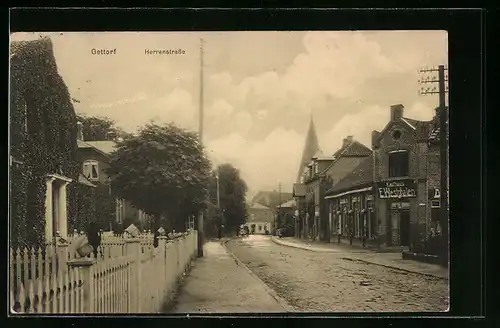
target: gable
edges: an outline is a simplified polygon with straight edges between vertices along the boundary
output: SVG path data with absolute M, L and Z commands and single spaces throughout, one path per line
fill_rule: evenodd
M 416 128 L 408 122 L 401 119 L 401 120 L 389 122 L 380 133 L 375 140 L 377 145 L 380 146 L 391 144 L 398 142 L 402 144 L 414 144 L 416 137 Z M 396 140 L 393 138 L 393 134 L 396 130 L 401 132 L 401 137 Z

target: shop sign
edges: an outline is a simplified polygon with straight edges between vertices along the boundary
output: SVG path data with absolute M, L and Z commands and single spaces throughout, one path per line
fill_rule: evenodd
M 347 204 L 348 203 L 347 199 L 343 198 L 344 199 L 340 199 L 340 204 Z
M 391 181 L 383 182 L 378 188 L 379 198 L 384 199 L 393 199 L 408 198 L 412 198 L 416 197 L 416 183 L 412 180 L 400 180 L 396 181 Z
M 435 199 L 440 199 L 440 189 L 438 188 L 430 188 L 428 191 L 429 198 L 430 200 Z
M 355 203 L 360 202 L 359 196 L 355 196 L 357 197 L 352 197 L 352 203 Z
M 373 200 L 373 195 L 367 195 L 366 198 L 367 201 Z

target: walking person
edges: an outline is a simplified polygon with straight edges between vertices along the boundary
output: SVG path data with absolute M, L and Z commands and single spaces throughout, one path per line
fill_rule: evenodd
M 87 235 L 88 243 L 92 246 L 93 250 L 94 258 L 96 258 L 97 260 L 98 254 L 98 249 L 101 243 L 101 236 L 99 232 L 99 228 L 96 222 L 93 221 L 89 223 L 87 231 Z

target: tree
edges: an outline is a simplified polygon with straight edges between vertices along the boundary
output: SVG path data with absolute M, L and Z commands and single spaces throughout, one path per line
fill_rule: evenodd
M 128 200 L 135 207 L 142 210 L 153 217 L 153 230 L 158 229 L 161 224 L 168 224 L 177 231 L 185 230 L 185 224 L 190 215 L 196 215 L 200 210 L 205 208 L 204 202 L 207 197 L 211 163 L 204 155 L 203 146 L 199 143 L 197 134 L 185 130 L 170 124 L 160 126 L 154 123 L 150 123 L 141 129 L 137 135 L 129 135 L 117 143 L 117 149 L 111 156 L 109 174 L 112 190 L 115 196 Z
M 77 114 L 77 120 L 82 123 L 83 136 L 85 141 L 100 141 L 104 140 L 117 141 L 121 137 L 123 138 L 126 134 L 121 128 L 117 127 L 115 121 L 108 117 L 100 116 L 87 116 L 83 114 Z
M 240 171 L 230 164 L 221 164 L 216 170 L 212 172 L 212 176 L 210 186 L 210 199 L 213 204 L 217 204 L 217 181 L 216 177 L 218 171 L 219 179 L 219 188 L 220 208 L 222 212 L 224 225 L 226 231 L 234 231 L 236 227 L 246 222 L 247 214 L 245 197 L 246 199 L 247 186 L 245 182 L 240 176 Z

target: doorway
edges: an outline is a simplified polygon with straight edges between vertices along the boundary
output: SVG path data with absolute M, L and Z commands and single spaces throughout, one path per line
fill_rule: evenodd
M 410 244 L 410 215 L 409 210 L 401 210 L 399 214 L 400 218 L 400 245 L 403 246 L 409 246 Z

